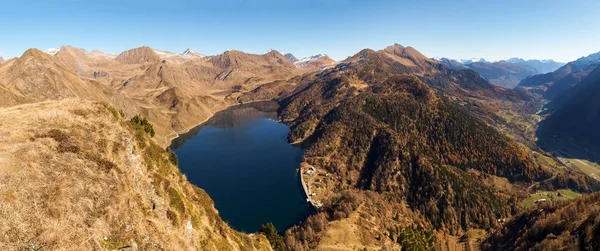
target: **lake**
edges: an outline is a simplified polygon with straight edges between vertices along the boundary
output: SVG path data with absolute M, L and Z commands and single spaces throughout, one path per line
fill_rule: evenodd
M 305 219 L 314 211 L 307 202 L 300 181 L 298 170 L 304 149 L 290 144 L 285 140 L 290 128 L 286 125 L 275 121 L 277 106 L 275 102 L 261 102 L 237 106 L 218 113 L 205 123 L 180 136 L 172 142 L 171 148 L 178 156 L 180 169 L 187 177 L 190 182 L 206 191 L 214 201 L 221 217 L 238 231 L 257 232 L 261 225 L 271 221 L 281 232 Z

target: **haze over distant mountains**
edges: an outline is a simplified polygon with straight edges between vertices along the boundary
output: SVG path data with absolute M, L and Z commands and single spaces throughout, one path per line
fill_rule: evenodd
M 552 72 L 532 76 L 522 80 L 519 84 L 519 87 L 526 89 L 534 93 L 542 94 L 545 99 L 551 100 L 560 95 L 564 91 L 576 85 L 591 73 L 600 63 L 600 51 L 580 58 L 567 64 Z
M 545 73 L 553 71 L 559 68 L 565 64 L 566 63 L 556 62 L 555 61 L 550 59 L 540 60 L 535 59 L 531 60 L 525 60 L 521 58 L 511 58 L 505 61 L 517 64 L 527 65 L 530 66 L 534 68 L 540 73 Z
M 482 58 L 477 58 L 462 60 L 457 60 L 445 58 L 439 58 L 438 61 L 443 64 L 452 69 L 460 70 L 469 69 L 476 71 L 493 84 L 508 88 L 513 88 L 517 86 L 519 82 L 529 76 L 556 70 L 564 64 L 550 60 L 525 60 L 518 58 L 511 58 L 507 60 L 503 60 L 494 62 L 490 62 Z

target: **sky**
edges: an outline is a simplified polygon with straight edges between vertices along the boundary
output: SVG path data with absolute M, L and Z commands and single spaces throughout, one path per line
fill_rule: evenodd
M 416 48 L 428 57 L 443 57 L 462 59 L 482 57 L 492 61 L 516 57 L 528 59 L 550 59 L 567 62 L 600 50 L 600 1 L 511 0 L 457 1 L 311 0 L 243 0 L 193 1 L 171 0 L 164 1 L 138 0 L 47 0 L 43 1 L 21 0 L 1 0 L 0 5 L 0 56 L 6 58 L 17 57 L 30 48 L 46 49 L 69 45 L 86 49 L 116 53 L 144 45 L 157 49 L 180 53 L 189 48 L 208 56 L 234 49 L 261 55 L 270 49 L 292 53 L 299 58 L 322 53 L 340 61 L 364 48 L 381 49 L 395 43 Z

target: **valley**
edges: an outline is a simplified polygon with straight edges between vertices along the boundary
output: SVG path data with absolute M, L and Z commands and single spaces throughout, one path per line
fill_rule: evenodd
M 72 250 L 149 251 L 493 251 L 600 250 L 600 32 L 600 1 L 331 1 L 168 1 L 146 0 L 110 1 L 54 1 L 3 1 L 0 8 L 0 130 L 0 251 L 68 251 Z
M 310 250 L 398 250 L 409 249 L 466 250 L 498 247 L 509 234 L 499 235 L 498 229 L 509 229 L 540 208 L 569 208 L 569 202 L 584 201 L 594 207 L 600 186 L 598 166 L 564 148 L 549 147 L 548 139 L 567 140 L 580 145 L 579 133 L 593 128 L 563 125 L 564 117 L 577 121 L 561 107 L 574 106 L 589 120 L 597 119 L 594 108 L 587 110 L 574 100 L 593 100 L 599 71 L 583 71 L 584 78 L 550 101 L 543 88 L 518 87 L 509 89 L 491 84 L 481 74 L 469 69 L 453 69 L 411 47 L 394 44 L 380 50 L 364 49 L 338 63 L 324 54 L 295 61 L 295 57 L 272 50 L 262 55 L 232 50 L 210 57 L 188 50 L 182 55 L 141 46 L 116 55 L 64 46 L 52 54 L 32 48 L 19 57 L 0 64 L 1 110 L 16 116 L 16 109 L 37 112 L 13 143 L 29 152 L 30 142 L 42 144 L 48 156 L 32 167 L 48 172 L 43 165 L 63 166 L 63 158 L 94 168 L 107 169 L 107 176 L 89 177 L 113 182 L 118 172 L 141 174 L 143 182 L 124 183 L 121 197 L 128 198 L 128 205 L 137 218 L 152 222 L 157 231 L 133 229 L 132 221 L 119 225 L 112 220 L 127 210 L 111 211 L 110 206 L 96 205 L 98 214 L 86 220 L 104 226 L 104 232 L 94 232 L 86 247 L 122 248 L 133 245 L 222 250 Z M 81 240 L 81 235 L 66 239 L 34 233 L 22 228 L 9 230 L 38 240 L 35 245 L 54 247 Z M 176 243 L 143 240 L 142 235 L 161 236 L 164 229 Z M 42 198 L 48 210 L 37 219 L 43 221 L 56 217 L 47 201 L 55 197 L 49 195 Z M 12 202 L 7 205 L 23 214 L 34 210 Z M 18 160 L 6 154 L 2 161 L 18 167 Z M 121 154 L 119 142 L 132 142 L 125 147 L 131 156 Z M 42 133 L 45 122 L 61 130 Z M 72 184 L 54 176 L 48 184 Z M 6 242 L 17 245 L 19 241 L 5 233 Z M 97 130 L 81 131 L 95 123 L 101 123 Z M 107 185 L 93 191 L 106 193 L 113 186 Z M 273 223 L 273 231 L 263 230 L 268 222 Z M 106 138 L 93 139 L 97 133 L 107 134 Z M 99 156 L 82 149 L 97 149 Z M 90 122 L 100 114 L 105 120 Z M 130 166 L 145 166 L 141 171 Z M 33 123 L 43 121 L 37 128 Z

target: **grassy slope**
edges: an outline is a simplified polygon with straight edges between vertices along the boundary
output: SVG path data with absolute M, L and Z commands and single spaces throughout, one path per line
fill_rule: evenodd
M 23 249 L 27 246 L 52 250 L 70 249 L 76 247 L 83 249 L 113 249 L 130 246 L 146 250 L 156 249 L 179 250 L 270 250 L 268 243 L 262 235 L 246 235 L 234 231 L 218 216 L 212 201 L 204 191 L 190 184 L 186 179 L 168 159 L 167 153 L 159 147 L 143 132 L 122 119 L 117 111 L 103 103 L 74 100 L 67 100 L 14 106 L 0 110 L 0 245 L 0 249 L 7 250 Z

